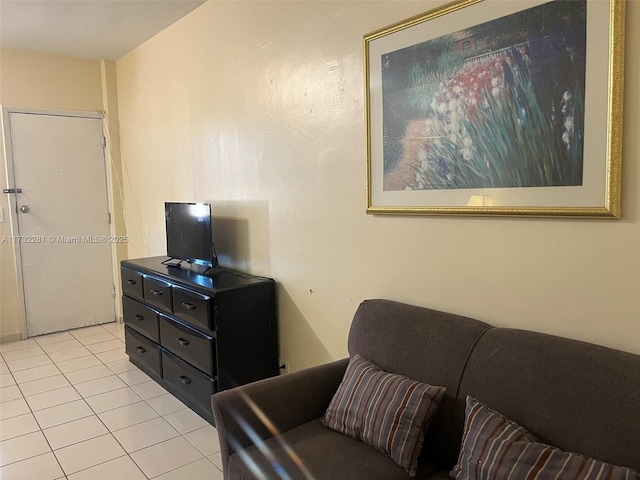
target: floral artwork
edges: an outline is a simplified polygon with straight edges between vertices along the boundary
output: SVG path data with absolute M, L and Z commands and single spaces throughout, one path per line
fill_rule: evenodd
M 382 83 L 383 191 L 580 186 L 583 182 L 587 0 L 567 1 L 553 1 L 462 30 L 381 55 L 379 59 Z

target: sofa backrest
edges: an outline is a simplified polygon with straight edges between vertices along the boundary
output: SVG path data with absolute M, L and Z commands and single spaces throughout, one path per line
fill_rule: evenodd
M 464 399 L 469 395 L 522 425 L 536 435 L 542 442 L 551 444 L 567 451 L 577 452 L 603 461 L 640 470 L 640 356 L 574 340 L 529 331 L 499 328 L 494 328 L 487 331 L 480 337 L 470 356 L 463 374 L 454 417 L 456 428 L 462 426 L 464 419 Z
M 450 468 L 457 459 L 462 433 L 462 425 L 458 425 L 458 431 L 451 428 L 459 383 L 465 364 L 475 342 L 485 330 L 492 328 L 488 324 L 469 318 L 387 300 L 365 300 L 356 311 L 349 334 L 348 347 L 350 355 L 359 354 L 387 371 L 400 374 L 416 380 L 434 385 L 443 386 L 447 389 L 441 405 L 429 428 L 423 449 L 425 456 Z

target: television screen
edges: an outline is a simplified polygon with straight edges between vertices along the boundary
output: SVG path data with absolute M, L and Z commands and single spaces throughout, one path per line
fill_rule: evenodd
M 167 248 L 167 256 L 177 259 L 184 260 L 188 262 L 211 267 L 214 261 L 212 242 L 211 217 L 211 208 L 209 203 L 179 203 L 165 202 L 165 209 Z

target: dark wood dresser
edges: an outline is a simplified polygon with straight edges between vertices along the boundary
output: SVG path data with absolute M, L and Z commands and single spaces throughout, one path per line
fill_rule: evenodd
M 132 362 L 204 418 L 213 423 L 210 400 L 213 393 L 278 374 L 278 334 L 275 304 L 275 280 L 232 270 L 213 268 L 201 275 L 188 266 L 170 267 L 163 264 L 167 257 L 151 257 L 120 262 L 123 292 L 123 314 L 125 325 L 126 352 Z

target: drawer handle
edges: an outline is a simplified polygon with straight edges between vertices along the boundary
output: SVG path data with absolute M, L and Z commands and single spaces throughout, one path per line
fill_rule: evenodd
M 182 302 L 181 305 L 187 309 L 190 310 L 195 310 L 197 306 L 191 303 L 186 302 Z
M 158 296 L 162 295 L 163 294 L 163 290 L 155 289 L 151 289 L 150 291 L 153 295 Z
M 188 377 L 181 375 L 179 378 L 183 384 L 187 385 L 191 383 L 191 379 L 188 378 Z
M 146 351 L 146 349 L 140 346 L 136 347 L 136 350 L 140 353 L 145 353 Z
M 185 346 L 189 345 L 190 342 L 187 340 L 181 337 L 177 338 L 176 339 L 176 340 L 180 345 Z
M 135 280 L 129 279 L 127 281 L 128 286 L 129 285 L 135 285 L 137 282 Z
M 135 316 L 136 321 L 137 320 L 142 321 L 144 320 L 144 316 L 137 314 Z

